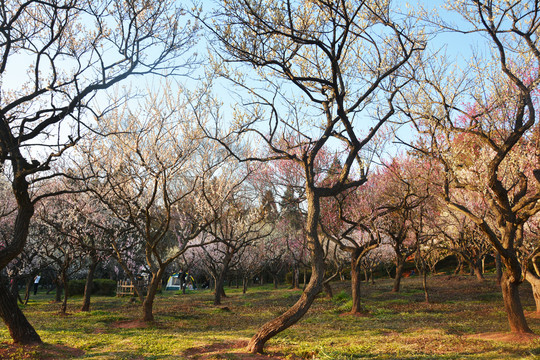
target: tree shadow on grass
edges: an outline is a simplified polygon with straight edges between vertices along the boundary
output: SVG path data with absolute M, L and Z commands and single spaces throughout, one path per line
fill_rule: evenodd
M 20 345 L 16 344 L 0 343 L 0 359 L 13 359 L 36 360 L 50 360 L 71 359 L 75 357 L 79 357 L 85 354 L 83 350 L 62 345 L 54 344 L 30 345 Z
M 248 360 L 297 359 L 296 357 L 291 357 L 291 355 L 286 356 L 281 353 L 267 352 L 264 354 L 253 354 L 249 353 L 245 350 L 247 346 L 248 342 L 243 340 L 232 342 L 222 342 L 199 346 L 190 348 L 184 351 L 183 355 L 190 359 L 206 360 L 219 358 L 228 359 L 230 358 L 235 359 Z

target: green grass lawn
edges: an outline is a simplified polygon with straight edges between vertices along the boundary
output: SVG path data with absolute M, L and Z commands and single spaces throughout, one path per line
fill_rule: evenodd
M 258 327 L 268 320 L 280 314 L 296 301 L 301 292 L 283 288 L 274 291 L 271 286 L 251 288 L 245 296 L 235 288 L 226 288 L 228 296 L 221 307 L 213 307 L 211 291 L 197 291 L 184 295 L 173 292 L 165 292 L 156 299 L 154 310 L 157 322 L 149 325 L 138 321 L 141 314 L 140 304 L 130 302 L 129 298 L 93 297 L 92 312 L 80 313 L 81 298 L 70 299 L 67 317 L 58 315 L 60 305 L 51 303 L 52 297 L 41 293 L 31 299 L 23 310 L 46 344 L 39 347 L 21 347 L 10 345 L 11 340 L 4 324 L 0 325 L 0 358 L 5 359 L 270 359 L 525 359 L 540 358 L 540 340 L 505 339 L 500 333 L 507 331 L 508 327 L 500 293 L 492 278 L 480 284 L 474 277 L 435 276 L 429 279 L 432 303 L 426 305 L 418 276 L 404 279 L 402 293 L 391 293 L 391 279 L 378 280 L 375 285 L 363 285 L 364 303 L 368 313 L 364 316 L 353 316 L 346 313 L 350 307 L 349 283 L 333 283 L 334 299 L 327 299 L 323 293 L 302 321 L 274 338 L 268 343 L 266 356 L 254 356 L 245 353 L 245 346 Z M 534 302 L 529 288 L 525 283 L 522 287 L 522 300 L 527 311 L 534 312 Z M 529 324 L 536 333 L 540 334 L 540 320 L 528 313 Z

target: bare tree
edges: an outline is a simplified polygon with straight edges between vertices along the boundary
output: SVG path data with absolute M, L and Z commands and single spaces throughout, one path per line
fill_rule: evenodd
M 235 126 L 228 139 L 209 130 L 209 135 L 219 140 L 234 153 L 229 145 L 234 135 L 258 138 L 261 152 L 249 156 L 235 155 L 244 160 L 269 161 L 290 161 L 300 168 L 305 179 L 305 192 L 307 213 L 305 227 L 311 258 L 312 276 L 300 299 L 284 314 L 262 326 L 248 344 L 249 352 L 262 352 L 265 344 L 270 338 L 300 320 L 321 290 L 324 278 L 324 252 L 319 240 L 318 227 L 320 212 L 320 199 L 360 185 L 366 181 L 365 176 L 350 178 L 354 166 L 364 166 L 356 162 L 360 150 L 366 146 L 384 123 L 394 114 L 393 99 L 410 74 L 407 64 L 424 48 L 424 42 L 416 33 L 414 21 L 394 13 L 390 1 L 286 1 L 282 2 L 241 0 L 237 1 L 217 1 L 217 7 L 206 24 L 217 40 L 217 54 L 224 63 L 215 64 L 219 74 L 227 78 L 240 88 L 239 93 L 245 105 L 236 111 Z M 346 150 L 335 183 L 321 187 L 318 181 L 326 175 L 317 171 L 316 164 L 322 153 L 332 154 L 323 150 L 333 146 L 340 147 L 340 142 Z M 227 66 L 240 63 L 236 68 Z

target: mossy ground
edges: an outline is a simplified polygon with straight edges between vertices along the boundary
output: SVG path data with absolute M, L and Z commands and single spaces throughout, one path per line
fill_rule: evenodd
M 141 314 L 140 304 L 127 298 L 95 297 L 92 301 L 92 312 L 80 313 L 81 298 L 70 299 L 68 311 L 70 315 L 59 316 L 59 304 L 51 303 L 52 295 L 37 294 L 23 310 L 46 344 L 36 347 L 21 347 L 12 345 L 5 325 L 0 324 L 0 358 L 5 359 L 307 359 L 525 359 L 540 358 L 540 340 L 533 338 L 509 338 L 502 336 L 508 329 L 499 289 L 492 278 L 480 283 L 475 278 L 466 276 L 434 276 L 429 278 L 431 303 L 426 305 L 419 277 L 404 278 L 402 293 L 391 293 L 391 279 L 380 279 L 373 285 L 363 284 L 364 305 L 367 312 L 362 316 L 347 314 L 350 307 L 349 283 L 333 283 L 334 299 L 328 299 L 322 294 L 302 321 L 269 341 L 265 356 L 252 356 L 244 351 L 245 346 L 258 327 L 268 320 L 280 314 L 296 301 L 301 292 L 283 287 L 276 291 L 270 286 L 250 288 L 245 296 L 236 288 L 226 288 L 228 296 L 221 307 L 213 306 L 211 291 L 196 291 L 183 295 L 173 292 L 165 292 L 156 299 L 154 311 L 156 322 L 150 325 L 138 321 Z M 534 302 L 529 288 L 525 283 L 522 287 L 522 301 L 529 315 L 528 321 L 534 331 L 540 335 L 540 320 L 534 316 Z

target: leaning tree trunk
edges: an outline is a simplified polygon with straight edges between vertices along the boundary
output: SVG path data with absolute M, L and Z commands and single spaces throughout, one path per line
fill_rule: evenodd
M 86 312 L 90 310 L 91 294 L 92 294 L 93 286 L 94 273 L 98 263 L 96 259 L 92 258 L 92 260 L 88 270 L 88 274 L 87 274 L 84 292 L 83 299 L 83 304 L 81 308 L 81 312 Z
M 30 344 L 41 344 L 42 342 L 40 337 L 19 308 L 16 300 L 4 285 L 0 283 L 0 315 L 4 321 L 14 342 L 14 343 L 27 345 Z
M 402 256 L 397 256 L 397 262 L 396 271 L 392 292 L 399 292 L 400 290 L 400 285 L 403 274 L 405 262 L 405 258 Z
M 30 222 L 34 212 L 34 206 L 30 198 L 28 188 L 29 187 L 24 170 L 29 166 L 21 155 L 15 151 L 16 158 L 12 162 L 14 178 L 12 184 L 13 193 L 17 202 L 17 214 L 13 228 L 12 234 L 12 238 L 8 245 L 0 250 L 0 272 L 16 257 L 22 252 L 27 240 Z M 41 343 L 41 339 L 32 326 L 27 320 L 18 306 L 15 298 L 11 296 L 6 286 L 0 283 L 0 316 L 5 323 L 15 343 L 28 344 Z M 4 126 L 1 131 L 7 131 Z
M 280 316 L 264 324 L 252 338 L 248 344 L 247 350 L 252 353 L 262 353 L 266 342 L 272 337 L 291 326 L 300 320 L 309 309 L 311 305 L 321 290 L 324 279 L 325 270 L 324 265 L 324 251 L 319 241 L 317 228 L 320 211 L 320 204 L 319 199 L 309 188 L 306 193 L 308 204 L 308 211 L 306 221 L 306 235 L 311 257 L 311 265 L 312 273 L 309 282 L 306 286 L 299 300 L 288 310 Z
M 363 313 L 363 309 L 361 303 L 361 278 L 360 257 L 361 253 L 360 249 L 355 249 L 351 254 L 351 281 L 352 299 L 352 303 L 351 314 L 359 314 Z

